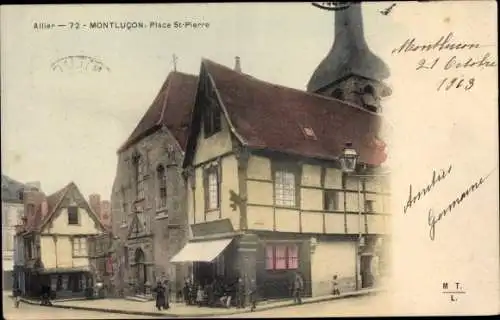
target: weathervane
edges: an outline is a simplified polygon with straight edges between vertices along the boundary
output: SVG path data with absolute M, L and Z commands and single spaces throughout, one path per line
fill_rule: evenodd
M 177 66 L 178 57 L 177 57 L 174 53 L 172 57 L 173 67 L 174 71 L 177 71 L 176 65 Z

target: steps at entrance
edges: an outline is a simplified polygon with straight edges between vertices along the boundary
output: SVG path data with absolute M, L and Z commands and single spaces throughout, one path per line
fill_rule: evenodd
M 139 295 L 130 296 L 126 296 L 125 299 L 127 300 L 139 302 L 147 302 L 152 301 L 155 299 L 151 296 L 153 295 L 143 295 L 139 294 Z

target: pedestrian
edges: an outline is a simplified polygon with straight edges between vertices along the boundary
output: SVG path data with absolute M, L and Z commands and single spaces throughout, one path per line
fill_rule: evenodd
M 214 286 L 215 280 L 212 280 L 212 281 L 208 283 L 206 287 L 207 301 L 209 307 L 213 307 L 214 305 Z
M 168 309 L 170 308 L 169 301 L 170 303 L 171 293 L 171 285 L 168 279 L 164 280 L 165 295 L 164 305 L 164 309 Z
M 189 278 L 186 278 L 184 284 L 183 290 L 183 294 L 184 302 L 187 304 L 185 305 L 190 305 L 190 282 Z
M 251 312 L 252 312 L 256 309 L 257 299 L 257 288 L 256 283 L 254 279 L 251 279 L 249 288 L 248 292 L 250 299 L 251 308 Z
M 162 284 L 160 280 L 158 281 L 157 282 L 157 286 L 152 290 L 155 292 L 156 296 L 156 306 L 159 312 L 160 310 L 161 312 L 162 306 L 164 309 L 165 305 L 165 288 Z
M 20 289 L 16 288 L 15 287 L 13 294 L 14 292 L 14 302 L 15 308 L 19 308 L 20 303 L 21 299 L 21 293 Z
M 338 286 L 338 277 L 336 273 L 333 277 L 332 284 L 332 294 L 335 295 L 340 295 L 340 292 Z
M 203 288 L 201 284 L 197 284 L 196 298 L 196 302 L 199 307 L 201 307 L 203 303 L 204 293 Z
M 237 308 L 245 308 L 245 285 L 243 280 L 240 276 L 236 285 L 236 294 Z
M 304 285 L 304 282 L 302 276 L 297 272 L 296 271 L 293 282 L 292 287 L 294 302 L 299 304 L 303 303 L 302 302 L 301 298 Z

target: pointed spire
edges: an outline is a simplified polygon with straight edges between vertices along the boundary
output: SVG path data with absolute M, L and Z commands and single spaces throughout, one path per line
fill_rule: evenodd
M 237 56 L 235 58 L 235 65 L 234 70 L 241 73 L 242 72 L 240 58 L 241 57 Z
M 331 50 L 319 65 L 313 74 L 307 86 L 307 90 L 311 92 L 317 92 L 349 75 L 356 75 L 379 81 L 389 76 L 389 69 L 383 61 L 373 53 L 369 49 L 364 36 L 363 24 L 361 7 L 361 3 L 351 3 L 350 6 L 342 10 L 335 11 L 335 37 Z

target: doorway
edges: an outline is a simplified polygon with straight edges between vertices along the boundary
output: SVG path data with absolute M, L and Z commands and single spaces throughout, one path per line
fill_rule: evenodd
M 360 264 L 361 284 L 361 288 L 368 288 L 373 286 L 373 276 L 371 272 L 371 265 L 373 256 L 371 255 L 362 255 L 361 257 Z
M 137 283 L 137 287 L 138 293 L 144 294 L 146 290 L 145 285 L 148 279 L 147 274 L 147 268 L 145 262 L 145 256 L 143 251 L 141 248 L 137 248 L 135 252 L 134 260 L 135 264 L 135 276 Z

